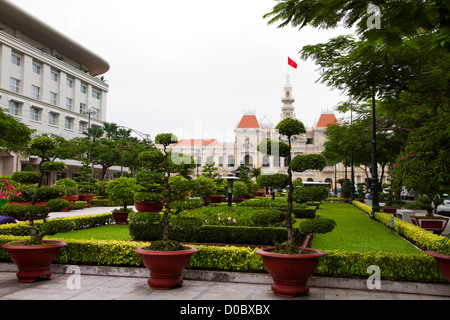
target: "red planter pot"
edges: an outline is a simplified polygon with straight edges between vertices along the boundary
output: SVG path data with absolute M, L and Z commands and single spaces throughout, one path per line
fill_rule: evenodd
M 63 199 L 68 201 L 71 202 L 77 201 L 79 197 L 78 195 L 72 195 L 68 196 L 62 196 L 58 198 Z
M 210 200 L 211 203 L 221 203 L 225 197 L 224 195 L 211 195 Z
M 243 201 L 243 199 L 240 199 L 234 198 L 231 200 L 235 203 L 239 203 Z
M 287 297 L 294 297 L 300 294 L 306 294 L 310 291 L 307 285 L 308 278 L 315 272 L 320 258 L 327 254 L 316 249 L 302 248 L 301 249 L 311 252 L 306 254 L 280 254 L 270 252 L 275 249 L 274 247 L 257 249 L 256 253 L 262 256 L 264 267 L 270 274 L 273 280 L 272 289 L 278 296 Z
M 182 272 L 189 263 L 192 254 L 198 251 L 196 248 L 189 246 L 184 246 L 185 250 L 175 251 L 151 251 L 142 249 L 146 247 L 140 247 L 135 250 L 136 253 L 140 254 L 143 262 L 146 267 L 150 272 L 150 277 L 147 281 L 151 288 L 157 290 L 167 290 L 177 286 L 181 286 L 183 282 L 181 275 Z
M 424 252 L 431 256 L 433 256 L 439 269 L 444 276 L 449 282 L 450 280 L 450 256 L 446 255 L 440 254 L 432 250 L 428 250 Z
M 8 250 L 11 260 L 15 263 L 19 270 L 17 273 L 18 282 L 27 283 L 34 282 L 41 277 L 45 277 L 50 280 L 52 272 L 50 266 L 59 253 L 60 248 L 66 245 L 66 242 L 55 240 L 43 240 L 43 242 L 57 242 L 52 244 L 30 246 L 12 245 L 9 242 L 1 246 L 3 248 Z M 25 241 L 16 241 L 22 243 Z
M 164 205 L 163 201 L 159 204 L 157 204 L 142 202 L 135 201 L 134 203 L 135 209 L 139 212 L 159 212 L 163 209 Z
M 129 212 L 127 211 L 122 212 L 114 211 L 112 212 L 115 223 L 117 225 L 128 225 L 128 216 Z
M 90 201 L 91 202 L 95 196 L 95 194 L 79 194 L 78 196 L 78 200 L 82 201 L 86 201 L 87 202 L 87 206 L 88 208 L 91 207 Z

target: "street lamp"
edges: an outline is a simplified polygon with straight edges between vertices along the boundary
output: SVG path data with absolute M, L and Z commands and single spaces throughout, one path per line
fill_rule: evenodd
M 375 217 L 375 212 L 379 212 L 380 209 L 379 206 L 378 179 L 377 161 L 376 156 L 376 129 L 375 106 L 375 92 L 372 98 L 372 165 L 371 169 L 372 173 L 371 190 L 372 188 L 372 210 L 370 216 L 373 220 Z
M 351 201 L 354 201 L 355 199 L 355 190 L 354 185 L 355 187 L 354 172 L 354 150 L 353 145 L 352 143 L 351 152 L 351 189 L 350 191 Z M 352 124 L 352 107 L 351 109 L 351 126 Z
M 235 180 L 240 180 L 240 178 L 238 177 L 227 176 L 221 178 L 227 180 L 228 192 L 228 206 L 231 207 L 232 205 L 232 190 L 233 184 Z

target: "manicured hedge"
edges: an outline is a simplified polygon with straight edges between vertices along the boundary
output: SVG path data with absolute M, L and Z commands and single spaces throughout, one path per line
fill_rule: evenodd
M 394 217 L 394 231 L 398 234 L 402 236 L 410 241 L 419 247 L 423 249 L 430 249 L 434 248 L 446 238 L 443 236 L 434 234 L 424 229 L 402 220 Z M 391 220 L 393 216 L 391 214 L 380 212 L 375 212 L 374 215 L 375 219 L 387 227 L 391 227 Z M 371 213 L 372 209 L 371 207 L 358 201 L 353 201 L 352 204 L 363 211 L 369 214 Z
M 357 277 L 368 278 L 367 268 L 371 265 L 376 265 L 380 267 L 382 280 L 389 280 L 429 282 L 437 282 L 446 283 L 446 279 L 442 275 L 436 265 L 433 258 L 425 254 L 412 255 L 408 254 L 369 252 L 363 253 L 334 250 L 326 251 L 327 255 L 321 259 L 315 274 L 320 276 Z M 135 248 L 149 244 L 144 242 L 119 241 L 74 240 L 66 239 L 67 246 L 61 249 L 55 263 L 118 266 L 143 267 L 140 256 L 133 252 Z M 264 272 L 261 256 L 255 254 L 256 248 L 228 246 L 216 246 L 194 245 L 199 251 L 192 256 L 189 268 L 200 269 L 246 272 Z M 0 235 L 0 245 L 7 242 L 26 239 L 24 237 L 17 237 L 9 235 Z M 6 249 L 0 249 L 0 261 L 11 261 Z
M 270 245 L 286 241 L 287 237 L 287 232 L 286 228 L 278 227 L 258 227 L 236 226 L 202 225 L 200 220 L 200 224 L 195 227 L 190 227 L 187 223 L 183 228 L 179 228 L 176 232 L 171 233 L 170 238 L 177 241 L 188 242 L 243 244 Z M 160 217 L 159 213 L 133 213 L 129 215 L 129 228 L 131 237 L 135 240 L 140 241 L 152 241 L 162 239 L 163 229 L 162 225 L 158 224 Z M 303 242 L 304 235 L 298 235 L 297 239 L 299 243 Z M 193 217 L 185 217 L 180 219 L 177 223 Z M 190 222 L 195 223 L 193 218 Z
M 71 217 L 52 219 L 46 221 L 61 221 L 68 220 L 72 222 L 75 230 L 99 226 L 113 223 L 114 221 L 112 213 L 106 213 L 102 214 L 99 214 Z M 29 221 L 24 221 L 13 224 L 6 224 L 0 225 L 0 235 L 4 235 L 25 236 L 29 235 Z M 42 231 L 43 220 L 34 220 L 35 226 L 38 232 Z M 66 230 L 66 224 L 61 226 Z

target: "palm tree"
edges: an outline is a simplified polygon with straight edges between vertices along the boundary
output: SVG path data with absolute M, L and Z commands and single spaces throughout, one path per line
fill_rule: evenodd
M 249 175 L 253 178 L 253 177 L 256 178 L 260 175 L 261 175 L 261 172 L 262 168 L 260 167 L 258 168 L 254 167 L 256 168 L 251 168 L 250 171 Z
M 94 142 L 98 139 L 102 137 L 103 137 L 104 131 L 102 127 L 96 126 L 92 126 L 88 129 L 88 131 L 83 133 L 86 135 L 87 135 L 90 140 L 91 138 L 93 143 Z
M 121 128 L 122 129 L 118 129 L 116 136 L 120 139 L 124 139 L 128 140 L 131 136 L 131 129 L 127 129 Z
M 105 133 L 106 138 L 109 140 L 110 140 L 117 135 L 118 127 L 116 123 L 109 123 L 105 122 L 103 126 L 103 129 Z

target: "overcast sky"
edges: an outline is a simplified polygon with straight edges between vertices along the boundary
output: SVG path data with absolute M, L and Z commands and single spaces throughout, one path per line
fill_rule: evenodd
M 169 1 L 139 0 L 118 1 L 114 0 L 80 0 L 76 1 L 46 0 L 12 0 L 20 7 L 101 56 L 110 63 L 111 69 L 104 75 L 109 85 L 106 120 L 151 135 L 152 139 L 160 132 L 173 132 L 180 138 L 219 138 L 222 142 L 234 140 L 234 130 L 245 110 L 254 110 L 259 120 L 266 116 L 276 125 L 280 120 L 284 83 L 289 72 L 295 100 L 296 116 L 307 126 L 313 126 L 323 110 L 333 108 L 337 103 L 347 99 L 338 91 L 332 91 L 322 83 L 315 83 L 320 74 L 313 62 L 300 60 L 298 51 L 305 45 L 323 42 L 338 35 L 352 33 L 344 29 L 328 30 L 281 28 L 267 24 L 268 20 L 261 17 L 271 11 L 276 2 L 272 0 L 173 0 Z M 298 64 L 298 70 L 287 66 L 288 55 Z

